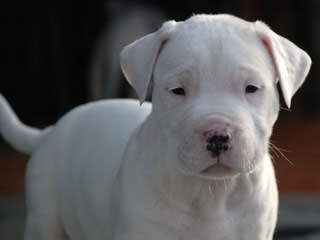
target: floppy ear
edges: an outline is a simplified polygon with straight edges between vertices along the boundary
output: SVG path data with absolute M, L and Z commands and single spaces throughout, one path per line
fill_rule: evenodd
M 291 98 L 303 83 L 309 71 L 311 64 L 311 60 L 308 54 L 288 40 L 278 35 L 274 32 L 265 24 L 259 21 L 254 23 L 257 32 L 263 43 L 266 47 L 271 57 L 276 70 L 277 78 L 280 82 L 280 85 L 285 102 L 288 108 L 290 108 L 291 102 Z
M 121 68 L 127 80 L 136 91 L 141 104 L 143 103 L 147 96 L 149 91 L 151 91 L 151 83 L 153 71 L 158 57 L 161 50 L 163 46 L 171 36 L 175 28 L 177 23 L 174 21 L 165 22 L 159 30 L 153 33 L 147 35 L 141 38 L 127 46 L 121 51 L 120 56 L 120 62 Z

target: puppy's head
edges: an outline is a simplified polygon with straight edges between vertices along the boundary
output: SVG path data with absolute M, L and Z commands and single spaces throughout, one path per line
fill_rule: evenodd
M 263 160 L 268 151 L 268 143 L 273 125 L 277 118 L 279 109 L 279 99 L 276 85 L 279 79 L 285 102 L 290 107 L 291 98 L 303 82 L 309 70 L 311 61 L 308 55 L 292 43 L 276 34 L 261 22 L 251 23 L 229 15 L 196 15 L 183 22 L 168 21 L 157 32 L 150 34 L 126 47 L 121 53 L 121 65 L 126 78 L 136 90 L 141 102 L 146 98 L 148 92 L 152 92 L 153 116 L 160 129 L 161 134 L 170 142 L 168 149 L 168 157 L 174 161 L 177 168 L 186 174 L 213 179 L 230 177 L 253 171 Z

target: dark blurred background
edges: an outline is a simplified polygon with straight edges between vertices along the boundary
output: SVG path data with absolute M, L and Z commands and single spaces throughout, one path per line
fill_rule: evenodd
M 320 53 L 319 43 L 320 39 L 319 29 L 320 23 L 320 1 L 316 0 L 210 0 L 169 1 L 165 0 L 143 1 L 117 1 L 95 0 L 87 1 L 31 0 L 27 1 L 7 1 L 1 4 L 0 65 L 0 91 L 8 100 L 22 121 L 30 125 L 41 127 L 55 123 L 59 117 L 76 106 L 92 100 L 111 97 L 133 96 L 120 74 L 117 55 L 122 46 L 149 32 L 155 31 L 165 19 L 183 20 L 195 13 L 230 13 L 250 21 L 263 20 L 277 33 L 289 39 L 308 52 L 313 61 L 311 71 L 305 83 L 294 98 L 291 111 L 282 111 L 279 120 L 276 124 L 272 141 L 281 151 L 272 151 L 281 195 L 285 199 L 284 213 L 288 210 L 289 218 L 298 218 L 302 221 L 289 225 L 280 216 L 279 239 L 313 239 L 320 239 L 319 235 L 313 238 L 302 238 L 300 234 L 310 234 L 319 233 L 320 229 L 320 192 L 320 71 L 319 61 Z M 19 215 L 22 210 L 24 187 L 24 174 L 27 157 L 14 151 L 6 144 L 0 140 L 0 239 L 3 230 L 13 228 L 2 220 Z M 285 206 L 301 209 L 301 205 L 310 207 L 312 213 L 319 214 L 309 218 L 299 211 L 294 213 Z M 6 239 L 15 239 L 14 230 L 10 238 L 6 234 Z M 18 221 L 16 230 L 23 224 Z M 306 219 L 314 219 L 304 225 Z M 296 230 L 292 234 L 292 225 Z
M 105 0 L 77 1 L 42 0 L 42 1 L 28 0 L 30 1 L 7 1 L 1 8 L 2 27 L 0 40 L 1 54 L 0 72 L 1 72 L 0 90 L 9 100 L 23 121 L 29 124 L 41 121 L 53 123 L 63 114 L 72 108 L 89 100 L 88 91 L 88 75 L 90 64 L 98 39 L 114 19 L 114 14 L 125 15 L 124 9 L 111 12 L 118 1 L 114 3 Z M 319 47 L 320 2 L 316 0 L 295 1 L 291 0 L 278 1 L 274 0 L 190 0 L 181 2 L 157 0 L 151 1 L 132 1 L 121 4 L 127 11 L 135 7 L 133 3 L 141 5 L 148 5 L 161 11 L 168 19 L 183 20 L 195 13 L 227 13 L 234 14 L 247 20 L 262 19 L 275 31 L 281 35 L 287 37 L 310 54 L 314 63 L 307 81 L 294 101 L 294 109 L 298 105 L 308 117 L 312 117 L 319 112 L 320 95 L 318 62 L 319 56 Z

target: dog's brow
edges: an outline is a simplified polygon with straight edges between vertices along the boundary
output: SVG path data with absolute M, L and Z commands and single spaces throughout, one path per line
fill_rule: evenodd
M 185 79 L 192 78 L 194 74 L 190 69 L 185 69 L 187 70 L 183 70 L 177 73 L 176 76 L 180 79 Z
M 261 78 L 261 74 L 259 70 L 256 68 L 250 65 L 241 65 L 239 69 L 241 74 L 241 78 L 245 79 L 243 80 L 250 79 Z
M 183 82 L 191 80 L 195 77 L 195 72 L 190 70 L 191 69 L 183 69 L 179 67 L 177 67 L 177 68 L 166 76 L 167 82 L 171 82 L 174 79 L 178 80 Z

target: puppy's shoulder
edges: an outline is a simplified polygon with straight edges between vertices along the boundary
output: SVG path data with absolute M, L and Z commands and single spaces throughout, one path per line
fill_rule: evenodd
M 119 131 L 123 131 L 133 129 L 137 127 L 142 121 L 144 121 L 151 111 L 151 103 L 145 103 L 140 105 L 139 101 L 132 99 L 114 99 L 110 100 L 102 100 L 88 103 L 77 107 L 72 110 L 66 114 L 57 122 L 56 127 L 68 131 L 68 129 L 73 129 L 79 131 L 86 131 L 84 132 L 93 131 L 102 131 L 105 129 L 118 129 Z

